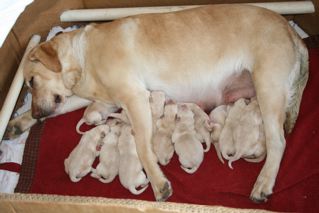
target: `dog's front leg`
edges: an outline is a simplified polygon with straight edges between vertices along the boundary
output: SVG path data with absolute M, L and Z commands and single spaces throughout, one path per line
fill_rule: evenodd
M 134 133 L 135 140 L 137 152 L 140 160 L 142 164 L 151 183 L 155 197 L 157 201 L 165 201 L 172 193 L 172 189 L 170 183 L 164 175 L 157 163 L 157 159 L 155 155 L 152 150 L 151 144 L 152 132 L 152 119 L 149 101 L 149 92 L 144 90 L 143 91 L 137 92 L 122 103 L 122 107 L 126 112 L 130 120 Z
M 13 139 L 17 137 L 24 132 L 29 129 L 35 124 L 36 124 L 38 120 L 33 118 L 32 115 L 31 110 L 29 110 L 13 119 L 9 121 L 4 137 L 4 139 Z M 48 117 L 53 117 L 73 111 L 89 105 L 92 101 L 85 99 L 81 98 L 75 95 L 72 96 L 67 98 L 65 103 L 53 114 L 49 116 Z M 40 121 L 44 121 L 47 117 L 45 117 L 40 119 Z
M 17 137 L 37 123 L 37 120 L 33 118 L 32 119 L 32 115 L 31 110 L 25 112 L 13 119 L 9 121 L 6 131 L 3 138 L 7 140 L 9 139 L 13 139 Z

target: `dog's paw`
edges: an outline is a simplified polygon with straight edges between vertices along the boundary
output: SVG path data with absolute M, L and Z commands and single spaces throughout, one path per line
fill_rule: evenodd
M 267 201 L 269 197 L 272 193 L 272 191 L 274 184 L 274 180 L 271 179 L 273 178 L 270 178 L 261 174 L 258 177 L 256 182 L 250 195 L 250 199 L 256 203 L 258 203 L 267 202 Z
M 5 133 L 3 137 L 3 139 L 7 140 L 11 140 L 16 138 L 22 134 L 23 132 L 21 126 L 20 127 L 19 123 L 13 122 L 9 122 L 9 123 L 6 129 Z
M 162 202 L 167 200 L 172 194 L 173 190 L 172 191 L 171 183 L 167 180 L 161 184 L 158 188 L 154 190 L 154 194 L 155 194 L 156 201 Z
M 28 111 L 20 115 L 9 121 L 4 137 L 4 139 L 14 139 L 21 135 L 24 132 L 28 130 L 39 121 L 41 121 L 42 120 L 37 120 L 33 118 L 32 117 L 31 111 Z

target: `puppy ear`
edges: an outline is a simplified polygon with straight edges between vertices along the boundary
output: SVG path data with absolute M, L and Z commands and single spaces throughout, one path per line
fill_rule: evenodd
M 54 48 L 52 44 L 52 42 L 45 42 L 34 48 L 33 48 L 29 54 L 29 60 L 34 61 L 39 61 L 46 67 L 50 70 L 56 72 L 61 72 L 61 64 L 58 57 L 57 52 Z

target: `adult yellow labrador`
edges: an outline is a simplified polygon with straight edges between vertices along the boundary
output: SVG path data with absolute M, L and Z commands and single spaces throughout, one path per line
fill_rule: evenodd
M 134 131 L 138 154 L 152 186 L 157 201 L 164 201 L 173 193 L 170 183 L 161 171 L 151 147 L 152 129 L 152 121 L 149 100 L 149 91 L 160 90 L 176 101 L 200 103 L 205 109 L 211 109 L 216 106 L 234 101 L 239 98 L 257 96 L 263 119 L 267 143 L 267 158 L 252 190 L 251 197 L 254 201 L 266 201 L 273 189 L 285 147 L 284 126 L 288 133 L 292 130 L 298 114 L 301 98 L 308 76 L 308 54 L 305 46 L 283 17 L 271 11 L 252 6 L 234 5 L 214 5 L 172 13 L 139 15 L 101 24 L 92 24 L 72 32 L 59 35 L 50 41 L 40 44 L 31 51 L 29 59 L 33 62 L 28 64 L 24 72 L 26 82 L 31 88 L 33 97 L 32 104 L 32 114 L 35 119 L 55 113 L 68 97 L 74 94 L 93 101 L 123 108 L 128 115 Z

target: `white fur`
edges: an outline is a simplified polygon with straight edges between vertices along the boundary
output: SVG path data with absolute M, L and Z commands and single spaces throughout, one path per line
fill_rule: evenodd
M 95 159 L 99 154 L 97 147 L 102 140 L 109 131 L 109 127 L 106 125 L 101 125 L 94 128 L 84 134 L 81 139 L 79 143 L 72 151 L 68 157 L 64 162 L 65 168 L 66 173 L 69 174 L 71 181 L 76 182 L 80 181 L 83 176 L 87 175 L 91 171 L 92 167 L 91 167 Z
M 121 130 L 121 134 L 120 134 L 118 147 L 119 149 L 120 156 L 119 177 L 121 184 L 133 194 L 138 195 L 145 191 L 148 186 L 148 181 L 142 167 L 141 163 L 137 154 L 134 138 L 131 132 L 132 128 L 128 125 L 124 124 Z M 143 187 L 139 190 L 135 189 L 140 186 Z

